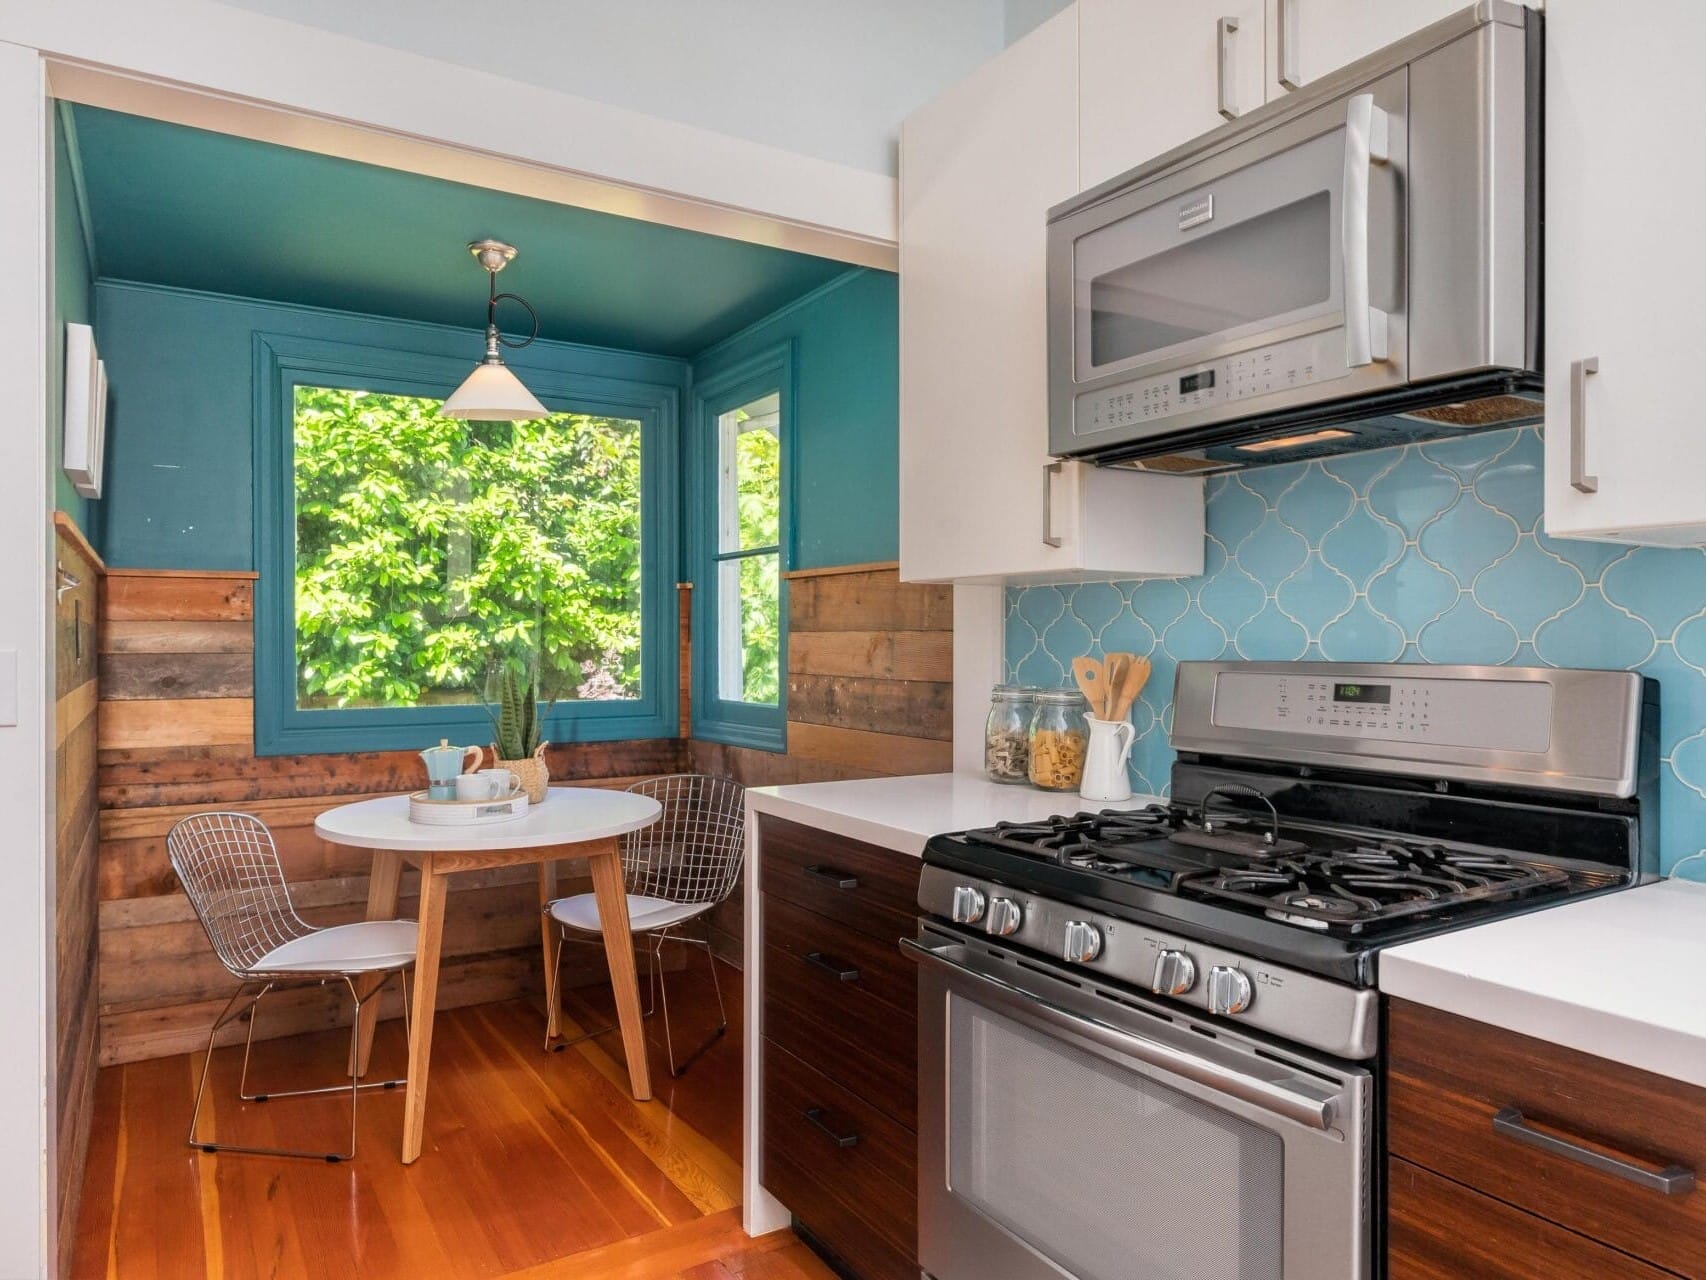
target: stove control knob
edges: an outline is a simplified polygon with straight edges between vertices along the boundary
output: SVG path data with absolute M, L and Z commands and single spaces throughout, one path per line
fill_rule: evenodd
M 1082 921 L 1069 921 L 1065 927 L 1063 954 L 1065 960 L 1076 963 L 1089 963 L 1098 957 L 1102 949 L 1102 940 L 1100 932 L 1093 924 Z
M 1195 985 L 1197 976 L 1195 962 L 1186 952 L 1174 949 L 1163 949 L 1158 954 L 1151 984 L 1152 991 L 1157 994 L 1172 996 L 1183 995 Z
M 1234 1015 L 1244 1012 L 1249 1006 L 1253 997 L 1252 987 L 1248 976 L 1236 967 L 1228 966 L 1212 966 L 1208 976 L 1208 1010 L 1211 1014 L 1224 1015 Z
M 1001 937 L 1009 936 L 1017 932 L 1023 922 L 1023 911 L 1019 904 L 1010 899 L 997 897 L 989 902 L 985 925 L 986 934 Z
M 965 924 L 975 923 L 982 919 L 986 905 L 986 898 L 983 892 L 973 886 L 961 885 L 953 889 L 951 914 L 953 922 Z

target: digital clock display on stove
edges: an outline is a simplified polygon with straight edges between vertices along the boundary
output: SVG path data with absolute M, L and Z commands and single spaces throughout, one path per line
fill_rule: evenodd
M 1391 701 L 1391 685 L 1383 685 L 1343 683 L 1335 683 L 1333 687 L 1334 701 L 1345 703 L 1389 705 Z

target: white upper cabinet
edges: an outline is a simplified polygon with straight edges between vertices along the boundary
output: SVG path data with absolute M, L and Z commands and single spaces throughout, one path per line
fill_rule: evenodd
M 1264 0 L 1079 0 L 1079 146 L 1081 186 L 1091 188 L 1264 103 Z
M 1050 20 L 907 120 L 902 131 L 900 173 L 900 560 L 904 579 L 962 582 L 1200 573 L 1203 553 L 1202 487 L 1198 480 L 1148 476 L 1052 462 L 1047 448 L 1045 268 L 1047 210 L 1078 192 L 1078 12 L 1075 5 Z
M 1574 0 L 1548 7 L 1546 35 L 1546 247 L 1545 262 L 1546 476 L 1545 527 L 1553 534 L 1661 544 L 1706 543 L 1706 468 L 1702 468 L 1702 398 L 1688 376 L 1700 365 L 1699 319 L 1706 282 L 1706 238 L 1701 231 L 1701 210 L 1706 207 L 1706 175 L 1692 146 L 1701 49 L 1706 47 L 1706 7 L 1693 0 L 1651 0 L 1636 8 Z
M 1468 0 L 1266 0 L 1267 98 L 1271 100 L 1401 39 L 1442 17 L 1468 7 Z

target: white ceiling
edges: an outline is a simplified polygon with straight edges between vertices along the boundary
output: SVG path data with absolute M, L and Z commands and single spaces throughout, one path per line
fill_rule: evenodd
M 1066 0 L 511 0 L 501 5 L 470 5 L 464 0 L 409 0 L 405 3 L 352 4 L 347 0 L 222 0 L 229 5 L 322 29 L 875 172 L 893 174 L 897 126 L 911 111 L 1000 51 L 1006 42 L 1010 9 L 1061 6 Z

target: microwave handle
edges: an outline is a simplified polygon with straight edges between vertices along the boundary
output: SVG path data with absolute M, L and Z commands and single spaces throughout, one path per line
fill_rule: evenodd
M 1341 204 L 1341 247 L 1347 364 L 1351 369 L 1388 359 L 1388 314 L 1370 306 L 1369 271 L 1369 186 L 1372 165 L 1388 160 L 1389 126 L 1387 113 L 1375 105 L 1372 94 L 1357 94 L 1348 99 L 1345 152 Z
M 1264 1080 L 1154 1040 L 1066 1010 L 1046 999 L 966 961 L 966 948 L 959 944 L 928 946 L 911 938 L 900 938 L 900 948 L 918 962 L 940 967 L 956 977 L 976 983 L 990 1001 L 1028 1010 L 1047 1021 L 1064 1027 L 1162 1073 L 1194 1082 L 1318 1131 L 1330 1130 L 1338 1108 L 1335 1098 L 1316 1096 L 1288 1087 L 1284 1080 Z

